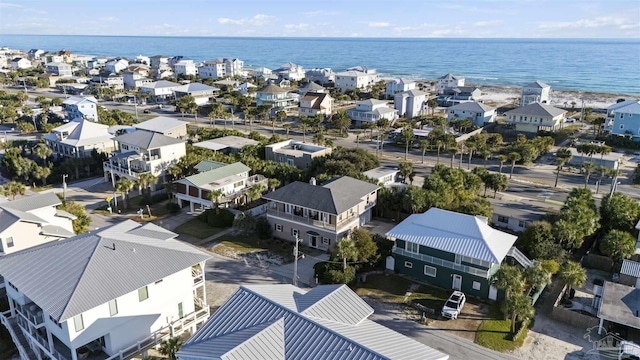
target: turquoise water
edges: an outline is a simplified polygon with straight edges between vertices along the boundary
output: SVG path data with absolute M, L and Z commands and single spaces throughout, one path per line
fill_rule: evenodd
M 122 56 L 132 58 L 140 54 L 150 56 L 160 54 L 170 56 L 181 55 L 196 61 L 212 60 L 218 57 L 236 57 L 245 61 L 245 66 L 263 66 L 273 69 L 286 62 L 294 62 L 306 68 L 327 67 L 340 71 L 349 66 L 362 65 L 377 69 L 383 74 L 424 79 L 434 79 L 449 72 L 466 77 L 468 83 L 521 86 L 536 80 L 548 83 L 552 88 L 640 95 L 640 41 L 636 39 L 468 39 L 430 38 L 426 39 L 368 38 L 242 38 L 220 37 L 173 37 L 0 35 L 0 46 L 22 49 L 39 48 L 46 50 L 69 49 L 76 53 L 104 56 Z

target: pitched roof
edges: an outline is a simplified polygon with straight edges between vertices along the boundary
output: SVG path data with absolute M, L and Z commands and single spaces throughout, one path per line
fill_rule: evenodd
M 173 90 L 177 92 L 186 93 L 200 91 L 216 91 L 220 90 L 220 89 L 203 84 L 193 82 L 195 83 L 191 83 L 180 86 Z
M 195 146 L 210 149 L 216 151 L 221 150 L 227 148 L 237 149 L 241 149 L 246 146 L 259 144 L 259 142 L 252 139 L 231 135 L 222 137 L 211 139 L 201 142 L 192 144 Z
M 164 80 L 160 80 L 151 83 L 145 84 L 144 84 L 140 87 L 144 88 L 159 88 L 178 87 L 181 85 L 176 83 Z
M 307 93 L 301 100 L 309 101 L 316 100 L 312 105 L 311 108 L 314 109 L 321 109 L 321 105 L 324 100 L 330 94 L 326 93 Z
M 188 182 L 198 187 L 201 187 L 210 184 L 212 184 L 229 177 L 250 171 L 250 168 L 240 162 L 237 162 L 232 164 L 223 164 L 224 166 L 215 167 L 210 170 L 186 177 L 186 178 L 174 181 L 178 183 L 184 183 Z
M 84 102 L 91 102 L 95 104 L 98 102 L 96 98 L 92 96 L 82 97 L 74 96 L 72 96 L 63 101 L 63 104 L 68 105 L 77 105 Z
M 273 83 L 269 83 L 269 84 L 262 88 L 258 90 L 257 91 L 257 92 L 262 93 L 272 94 L 277 93 L 285 93 L 289 91 L 285 89 L 278 86 Z
M 438 78 L 438 80 L 454 80 L 463 79 L 462 77 L 454 76 L 453 74 L 449 73 L 445 75 Z
M 186 127 L 188 124 L 188 122 L 182 121 L 169 117 L 159 116 L 137 124 L 134 124 L 133 127 L 137 129 L 155 132 L 162 133 L 172 130 L 179 127 Z
M 488 225 L 485 218 L 435 208 L 431 208 L 425 213 L 411 215 L 406 219 L 386 233 L 387 236 L 404 240 L 424 246 L 451 253 L 500 264 L 517 239 L 516 236 L 494 229 Z
M 363 197 L 372 192 L 376 191 L 379 187 L 371 183 L 355 179 L 347 176 L 343 176 L 321 186 L 313 185 L 303 182 L 296 181 L 280 188 L 263 196 L 264 199 L 292 204 L 306 208 L 325 212 L 338 215 L 361 202 Z
M 0 273 L 45 312 L 60 322 L 182 270 L 210 258 L 209 254 L 174 239 L 178 235 L 150 223 L 142 225 L 131 220 L 127 220 L 118 224 L 89 233 L 23 250 L 0 258 Z
M 622 112 L 634 114 L 640 114 L 640 101 L 638 100 L 626 100 L 619 103 L 614 104 L 608 107 L 607 110 L 614 110 L 617 112 Z
M 18 221 L 22 221 L 39 224 L 41 225 L 50 223 L 48 221 L 30 212 L 47 207 L 52 207 L 61 204 L 60 199 L 53 193 L 43 193 L 24 197 L 11 201 L 5 201 L 0 203 L 0 232 L 5 230 Z
M 419 90 L 411 89 L 413 90 L 408 90 L 395 95 L 399 95 L 408 97 L 425 96 L 429 94 L 427 93 Z
M 387 100 L 369 99 L 365 100 L 357 101 L 356 104 L 371 105 L 371 106 L 375 105 L 386 104 L 389 102 Z
M 89 120 L 81 119 L 77 119 L 53 129 L 53 132 L 44 136 L 44 138 L 54 142 L 57 142 L 77 147 L 109 141 L 112 137 L 108 130 L 110 128 L 106 125 L 100 124 Z M 56 133 L 61 133 L 66 131 L 69 135 L 63 139 L 57 137 Z
M 188 359 L 248 359 L 252 358 L 271 359 L 309 359 L 380 360 L 385 359 L 410 360 L 446 360 L 447 355 L 367 319 L 374 310 L 345 285 L 320 285 L 309 291 L 283 284 L 279 285 L 241 286 L 180 349 L 178 357 Z
M 539 81 L 535 81 L 524 86 L 526 88 L 541 88 L 539 89 L 550 87 L 549 85 Z
M 493 110 L 495 110 L 495 108 L 484 104 L 483 103 L 473 102 L 465 102 L 449 107 L 449 110 L 474 111 L 472 112 L 485 112 Z
M 517 115 L 547 116 L 554 117 L 568 112 L 550 105 L 537 103 L 533 103 L 506 112 L 505 114 L 508 115 L 512 114 Z
M 626 275 L 638 278 L 640 278 L 640 262 L 632 261 L 633 260 L 624 259 L 622 265 L 620 272 L 621 275 Z
M 313 82 L 310 82 L 305 86 L 299 89 L 300 93 L 315 92 L 322 92 L 326 90 L 324 87 L 312 81 Z
M 158 133 L 144 130 L 136 130 L 136 131 L 118 136 L 114 138 L 117 142 L 133 145 L 143 149 L 152 149 L 179 143 L 184 143 L 185 141 Z

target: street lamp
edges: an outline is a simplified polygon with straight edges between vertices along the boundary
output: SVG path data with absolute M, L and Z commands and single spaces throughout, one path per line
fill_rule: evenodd
M 67 186 L 66 179 L 68 176 L 68 174 L 64 174 L 62 175 L 63 187 L 63 200 L 66 204 L 66 192 Z
M 137 103 L 137 97 L 134 95 L 132 95 L 134 99 L 134 104 L 136 117 L 136 121 L 139 122 L 138 112 Z

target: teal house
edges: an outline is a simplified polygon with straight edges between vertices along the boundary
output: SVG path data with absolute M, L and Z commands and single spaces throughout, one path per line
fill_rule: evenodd
M 513 246 L 517 237 L 490 227 L 486 217 L 468 215 L 431 207 L 427 212 L 420 214 L 413 214 L 389 231 L 386 235 L 396 242 L 393 251 L 393 267 L 397 272 L 434 285 L 439 287 L 460 290 L 469 296 L 497 300 L 503 296 L 497 289 L 490 284 L 490 278 L 499 268 L 501 263 L 508 256 L 523 267 L 531 266 L 532 262 Z

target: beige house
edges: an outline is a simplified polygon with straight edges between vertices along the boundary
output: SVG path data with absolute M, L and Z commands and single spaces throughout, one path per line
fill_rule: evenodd
M 267 218 L 273 229 L 275 237 L 291 241 L 301 240 L 304 245 L 323 250 L 328 250 L 334 247 L 339 239 L 346 236 L 351 230 L 362 226 L 371 220 L 371 210 L 376 203 L 378 186 L 367 182 L 345 176 L 317 186 L 313 177 L 309 183 L 295 182 L 289 184 L 263 196 L 269 202 L 267 206 Z
M 312 117 L 318 114 L 321 114 L 327 116 L 332 113 L 333 103 L 333 98 L 327 93 L 322 93 L 308 92 L 300 99 L 299 106 L 299 115 L 304 115 Z
M 313 158 L 332 154 L 331 153 L 332 149 L 329 147 L 314 145 L 301 142 L 294 140 L 288 140 L 265 146 L 265 156 L 267 161 L 274 161 L 280 163 L 286 163 L 302 169 L 309 167 L 313 159 Z
M 566 111 L 549 105 L 537 103 L 533 103 L 509 111 L 505 113 L 507 123 L 515 125 L 516 131 L 523 132 L 536 133 L 539 131 L 555 131 L 561 128 L 565 118 Z
M 92 122 L 93 121 L 82 119 L 77 119 L 53 129 L 52 133 L 43 136 L 44 141 L 48 148 L 52 150 L 54 155 L 58 156 L 79 157 L 77 158 L 88 157 L 95 148 L 98 152 L 109 153 L 114 150 L 113 137 L 108 131 L 108 126 Z

